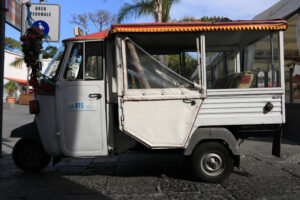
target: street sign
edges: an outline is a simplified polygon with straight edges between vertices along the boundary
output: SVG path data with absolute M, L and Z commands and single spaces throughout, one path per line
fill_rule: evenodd
M 21 31 L 21 18 L 22 6 L 22 2 L 18 0 L 7 0 L 6 6 L 8 10 L 6 14 L 6 22 L 19 31 Z
M 38 27 L 43 31 L 44 35 L 44 40 L 51 42 L 59 42 L 60 30 L 60 6 L 55 4 L 31 4 L 30 11 L 33 22 L 32 21 L 32 26 L 34 27 Z M 26 30 L 29 27 L 26 27 L 27 25 L 26 21 L 28 16 L 28 12 L 27 8 L 25 4 L 23 4 L 22 11 L 22 35 L 24 35 Z

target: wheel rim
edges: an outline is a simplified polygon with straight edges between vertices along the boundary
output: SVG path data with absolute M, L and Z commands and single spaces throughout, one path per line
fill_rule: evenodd
M 224 170 L 225 166 L 223 161 L 219 154 L 213 153 L 207 153 L 206 155 L 205 153 L 201 159 L 200 164 L 202 170 L 206 175 L 213 176 L 217 176 L 221 174 Z

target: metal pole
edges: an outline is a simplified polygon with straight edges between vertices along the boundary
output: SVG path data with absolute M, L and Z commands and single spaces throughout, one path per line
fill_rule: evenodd
M 275 76 L 274 61 L 274 45 L 273 32 L 271 32 L 270 35 L 270 40 L 271 56 L 271 68 L 272 72 L 271 70 L 272 80 L 272 87 L 276 87 L 275 84 Z M 277 81 L 278 83 L 278 80 Z
M 200 37 L 201 53 L 201 60 L 202 74 L 201 72 L 202 76 L 202 86 L 205 91 L 207 89 L 206 74 L 206 49 L 205 38 L 205 34 L 201 34 Z
M 293 82 L 293 73 L 294 69 L 292 66 L 289 70 L 289 74 L 290 86 L 290 104 L 293 104 L 294 97 Z
M 182 64 L 181 75 L 185 77 L 186 73 L 186 69 L 184 68 L 186 68 L 185 64 L 186 66 L 185 59 L 186 61 L 185 52 L 182 52 L 182 57 L 181 55 L 182 59 Z
M 0 87 L 1 85 L 0 92 L 0 98 L 1 96 L 0 105 L 0 157 L 2 157 L 2 139 L 3 133 L 2 135 L 3 119 L 3 81 L 4 63 L 4 54 L 5 36 L 5 29 L 6 13 L 7 9 L 5 4 L 6 2 L 5 0 L 1 0 L 0 7 Z
M 201 71 L 202 73 L 201 68 L 201 58 L 200 47 L 201 49 L 200 40 L 200 33 L 196 38 L 197 55 L 197 59 L 198 75 L 198 83 L 201 87 L 202 86 L 202 82 L 201 79 L 202 81 L 201 75 L 202 77 L 201 73 L 202 75 Z
M 182 74 L 182 53 L 179 53 L 179 59 L 180 63 L 179 70 L 178 71 L 181 76 Z

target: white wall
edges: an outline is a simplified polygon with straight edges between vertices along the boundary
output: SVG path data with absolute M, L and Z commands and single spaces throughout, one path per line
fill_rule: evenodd
M 12 64 L 16 59 L 21 58 L 24 56 L 21 54 L 6 50 L 5 49 L 4 62 L 4 84 L 8 82 L 8 79 L 5 78 L 10 78 L 24 80 L 26 81 L 27 79 L 27 68 L 25 63 L 23 62 L 19 65 L 15 67 Z M 48 65 L 51 60 L 52 59 L 43 59 L 42 66 L 42 72 L 44 72 Z M 5 99 L 7 95 L 7 93 L 4 88 L 3 95 L 3 99 Z M 18 91 L 14 94 L 16 98 L 17 97 L 18 97 L 20 93 L 20 91 Z

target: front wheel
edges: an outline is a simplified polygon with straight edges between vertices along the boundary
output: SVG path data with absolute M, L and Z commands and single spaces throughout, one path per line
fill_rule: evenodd
M 50 157 L 44 150 L 41 144 L 39 144 L 33 140 L 27 139 L 20 139 L 16 144 L 13 149 L 13 150 L 12 154 L 15 165 L 19 168 L 25 172 L 36 173 L 47 167 L 51 159 L 51 155 Z
M 228 177 L 233 170 L 234 165 L 234 161 L 231 155 L 226 147 L 222 144 L 218 142 L 207 142 L 198 145 L 194 151 L 192 157 L 192 166 L 195 173 L 198 178 L 203 181 L 213 183 L 217 183 L 222 181 Z

